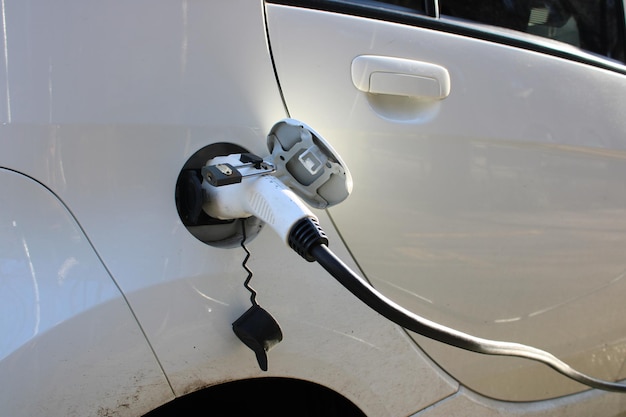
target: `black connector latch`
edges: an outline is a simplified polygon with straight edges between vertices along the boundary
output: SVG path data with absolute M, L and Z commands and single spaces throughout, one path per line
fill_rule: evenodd
M 242 174 L 233 166 L 227 163 L 215 164 L 217 165 L 206 166 L 202 168 L 202 174 L 204 179 L 211 185 L 216 187 L 238 183 L 242 182 Z
M 242 153 L 240 156 L 240 161 L 245 164 L 251 163 L 256 169 L 261 169 L 261 165 L 263 161 L 263 158 L 251 153 Z

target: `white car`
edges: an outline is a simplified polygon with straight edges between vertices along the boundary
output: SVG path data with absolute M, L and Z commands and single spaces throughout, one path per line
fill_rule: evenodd
M 608 0 L 377 1 L 371 0 L 67 0 L 1 0 L 0 106 L 0 417 L 221 415 L 326 416 L 618 416 L 626 414 L 626 393 L 618 381 L 626 379 L 626 58 L 624 2 Z M 317 262 L 307 262 L 286 245 L 287 210 L 253 206 L 235 209 L 228 199 L 250 199 L 242 185 L 263 182 L 286 192 L 297 209 L 310 210 L 326 233 L 332 253 L 410 316 L 458 335 L 533 346 L 601 382 L 594 389 L 565 377 L 543 361 L 478 354 L 405 329 L 360 301 Z M 324 192 L 288 183 L 293 169 L 276 151 L 276 128 L 293 124 L 313 133 L 316 143 L 297 155 L 306 174 L 332 168 L 341 179 L 325 203 L 315 199 Z M 232 176 L 233 155 L 246 154 L 241 182 L 220 184 L 216 176 Z

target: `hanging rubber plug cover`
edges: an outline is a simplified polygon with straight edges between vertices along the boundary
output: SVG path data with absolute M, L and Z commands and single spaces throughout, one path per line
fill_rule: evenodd
M 279 325 L 272 315 L 255 303 L 239 318 L 232 324 L 233 331 L 244 344 L 254 351 L 259 365 L 263 371 L 267 371 L 268 367 L 268 363 L 267 352 L 282 340 L 283 336 L 281 329 Z

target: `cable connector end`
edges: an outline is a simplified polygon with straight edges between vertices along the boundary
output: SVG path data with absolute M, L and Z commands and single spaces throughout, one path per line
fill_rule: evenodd
M 291 248 L 306 260 L 310 262 L 316 261 L 310 252 L 313 247 L 322 244 L 327 246 L 329 241 L 326 234 L 321 227 L 318 220 L 313 217 L 306 217 L 298 221 L 292 228 L 288 237 L 288 243 Z

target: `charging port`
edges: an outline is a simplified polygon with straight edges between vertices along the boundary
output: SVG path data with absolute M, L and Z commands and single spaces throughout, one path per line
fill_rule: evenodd
M 202 188 L 202 170 L 208 161 L 214 158 L 235 153 L 248 153 L 246 149 L 231 143 L 214 143 L 199 150 L 190 157 L 183 167 L 177 179 L 175 194 L 176 205 L 179 216 L 183 224 L 192 235 L 204 243 L 212 246 L 225 248 L 239 246 L 242 236 L 242 223 L 245 219 L 237 219 L 219 220 L 208 215 L 201 209 L 205 198 Z M 263 226 L 263 222 L 253 216 L 245 220 L 246 234 L 248 241 L 256 236 Z

